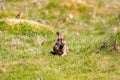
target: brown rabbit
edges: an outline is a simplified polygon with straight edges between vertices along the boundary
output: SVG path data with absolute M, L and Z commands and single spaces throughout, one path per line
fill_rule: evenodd
M 17 19 L 21 19 L 22 15 L 22 12 L 19 12 L 16 16 Z
M 56 32 L 56 33 L 58 37 L 57 41 L 54 46 L 53 49 L 53 51 L 51 53 L 55 55 L 61 55 L 62 56 L 67 55 L 68 51 L 68 50 L 65 40 L 63 39 L 63 35 L 60 34 L 60 32 Z

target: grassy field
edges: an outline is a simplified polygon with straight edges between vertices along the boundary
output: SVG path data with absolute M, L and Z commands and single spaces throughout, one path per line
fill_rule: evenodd
M 120 5 L 119 0 L 40 0 L 3 0 L 4 7 L 2 8 L 0 5 L 0 80 L 56 80 L 120 80 L 120 9 Z M 64 37 L 68 46 L 69 50 L 68 55 L 62 57 L 60 56 L 55 56 L 50 54 L 57 38 L 56 31 L 64 31 Z M 115 38 L 116 35 L 118 51 L 114 50 L 110 50 L 112 44 Z M 108 40 L 108 45 L 102 50 L 98 54 L 97 51 L 99 50 L 100 46 L 105 40 Z M 15 17 L 19 12 L 23 13 L 21 19 L 16 19 Z

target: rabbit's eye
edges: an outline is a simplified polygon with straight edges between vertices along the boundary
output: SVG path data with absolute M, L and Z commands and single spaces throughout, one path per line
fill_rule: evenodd
M 60 38 L 56 41 L 63 41 L 65 39 Z

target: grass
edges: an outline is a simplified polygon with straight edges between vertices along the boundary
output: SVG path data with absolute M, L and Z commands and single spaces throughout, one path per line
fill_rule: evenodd
M 120 56 L 119 52 L 115 51 L 110 51 L 106 48 L 101 51 L 100 53 L 96 53 L 98 50 L 102 42 L 107 39 L 111 42 L 114 40 L 114 35 L 118 35 L 118 44 L 120 47 L 120 37 L 119 24 L 118 22 L 120 18 L 119 13 L 116 12 L 117 17 L 115 16 L 114 11 L 111 11 L 114 7 L 109 10 L 105 13 L 101 12 L 101 7 L 103 8 L 105 4 L 108 5 L 107 1 L 103 2 L 104 1 L 99 0 L 94 3 L 90 0 L 86 0 L 80 3 L 81 5 L 77 7 L 76 5 L 79 5 L 79 3 L 73 2 L 75 7 L 66 6 L 68 0 L 60 0 L 52 1 L 46 0 L 46 3 L 40 10 L 33 4 L 28 0 L 29 5 L 27 5 L 29 7 L 27 11 L 23 12 L 24 13 L 22 19 L 15 19 L 14 17 L 19 11 L 24 8 L 26 1 L 20 0 L 12 2 L 12 0 L 4 0 L 6 7 L 6 11 L 1 11 L 0 20 L 0 80 L 36 80 L 41 78 L 43 80 L 120 80 Z M 69 48 L 69 52 L 67 56 L 62 57 L 49 54 L 56 41 L 57 37 L 55 33 L 57 31 L 64 31 L 64 36 L 67 44 Z M 111 0 L 109 5 L 115 5 L 117 1 Z M 115 9 L 115 12 L 119 7 L 119 3 Z M 94 9 L 89 11 L 89 7 Z M 68 3 L 71 4 L 72 0 Z M 14 7 L 17 6 L 17 10 L 16 7 Z

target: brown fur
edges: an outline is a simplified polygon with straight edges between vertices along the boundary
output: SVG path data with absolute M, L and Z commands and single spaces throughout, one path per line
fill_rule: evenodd
M 67 55 L 68 51 L 67 45 L 64 39 L 63 40 L 63 35 L 60 34 L 60 32 L 56 32 L 56 33 L 58 37 L 57 41 L 54 46 L 53 49 L 53 51 L 51 53 L 55 55 L 61 55 L 62 56 Z
M 16 16 L 17 19 L 20 19 L 22 17 L 22 13 L 20 11 Z

